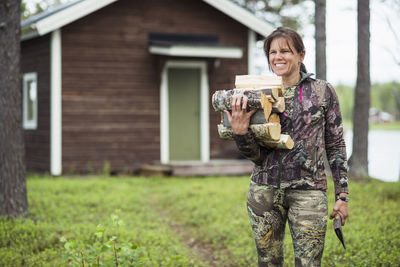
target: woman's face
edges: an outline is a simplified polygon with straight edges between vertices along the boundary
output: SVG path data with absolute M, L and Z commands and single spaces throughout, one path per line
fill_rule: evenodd
M 303 61 L 305 53 L 303 51 L 300 55 L 295 49 L 291 40 L 287 41 L 286 39 L 282 38 L 277 38 L 272 40 L 270 47 L 269 54 L 269 62 L 273 72 L 277 75 L 284 78 L 288 78 L 299 74 L 300 68 L 300 63 Z

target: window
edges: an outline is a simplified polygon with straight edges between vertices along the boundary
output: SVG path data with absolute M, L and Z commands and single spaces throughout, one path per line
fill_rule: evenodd
M 27 73 L 23 75 L 23 129 L 37 129 L 37 115 L 38 111 L 37 104 L 37 73 L 31 72 L 33 73 Z

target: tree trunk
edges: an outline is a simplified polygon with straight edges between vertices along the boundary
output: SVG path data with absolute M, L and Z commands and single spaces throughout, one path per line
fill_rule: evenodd
M 370 56 L 370 33 L 369 29 L 370 21 L 370 15 L 369 0 L 358 0 L 358 51 L 357 64 L 358 68 L 357 73 L 357 79 L 355 93 L 355 100 L 353 116 L 353 152 L 349 161 L 349 172 L 358 176 L 368 176 L 368 125 L 370 101 L 370 89 L 371 85 L 370 80 L 370 68 L 369 64 Z
M 319 79 L 326 80 L 326 0 L 315 0 L 315 29 L 316 51 L 316 77 Z
M 24 139 L 22 127 L 22 105 L 20 71 L 20 1 L 10 0 L 4 0 L 0 2 L 0 113 L 0 216 L 12 216 L 25 215 L 27 211 L 26 184 L 25 176 L 24 155 Z

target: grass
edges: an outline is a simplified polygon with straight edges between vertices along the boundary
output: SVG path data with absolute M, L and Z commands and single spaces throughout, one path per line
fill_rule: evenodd
M 129 242 L 136 250 L 137 261 L 141 262 L 139 266 L 256 266 L 256 251 L 246 211 L 246 197 L 249 181 L 249 177 L 167 178 L 154 177 L 150 178 L 131 177 L 121 178 L 94 177 L 90 178 L 68 178 L 30 177 L 27 181 L 30 217 L 21 219 L 9 220 L 0 217 L 0 266 L 69 266 L 61 257 L 67 252 L 59 238 L 75 239 L 78 247 L 83 247 L 94 240 L 97 225 L 101 224 L 108 228 L 110 215 L 119 210 L 119 217 L 126 223 L 119 228 L 117 235 L 119 243 Z M 329 221 L 322 266 L 393 266 L 400 262 L 400 182 L 390 183 L 369 179 L 350 182 L 350 216 L 344 228 L 347 251 L 342 248 L 334 233 L 331 220 Z M 285 266 L 293 266 L 294 260 L 290 234 L 287 228 L 285 240 Z M 329 181 L 329 210 L 333 205 L 333 184 Z

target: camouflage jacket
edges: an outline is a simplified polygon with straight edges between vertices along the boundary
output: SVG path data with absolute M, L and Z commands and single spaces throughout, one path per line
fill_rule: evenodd
M 233 136 L 238 148 L 243 155 L 255 163 L 251 176 L 251 180 L 260 184 L 264 184 L 279 188 L 304 189 L 314 189 L 327 191 L 327 182 L 324 165 L 324 153 L 326 152 L 329 164 L 331 169 L 335 187 L 335 195 L 344 192 L 348 193 L 347 164 L 346 150 L 343 135 L 342 119 L 337 96 L 333 87 L 327 82 L 310 78 L 311 74 L 302 74 L 302 78 L 298 85 L 285 89 L 285 112 L 280 114 L 282 133 L 289 134 L 295 143 L 292 150 L 274 149 L 269 149 L 258 145 L 251 130 L 245 134 Z

